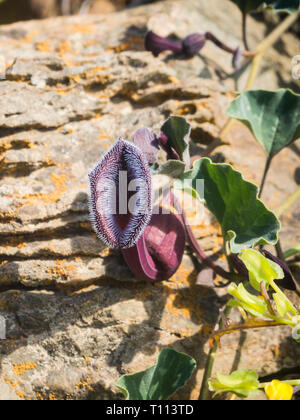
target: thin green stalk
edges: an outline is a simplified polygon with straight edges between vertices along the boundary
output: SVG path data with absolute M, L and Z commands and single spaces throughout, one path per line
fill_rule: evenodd
M 284 258 L 287 259 L 296 255 L 300 253 L 300 243 L 299 245 L 291 249 L 287 250 L 284 254 Z
M 292 386 L 300 386 L 300 380 L 283 380 L 285 381 L 280 381 L 280 382 L 291 385 Z M 259 388 L 262 389 L 271 384 L 271 382 L 268 382 L 264 383 L 260 383 Z
M 293 194 L 280 206 L 279 206 L 275 212 L 276 212 L 277 217 L 279 217 L 287 210 L 299 199 L 300 199 L 300 188 L 298 188 L 298 190 Z
M 211 348 L 208 357 L 203 378 L 202 383 L 199 399 L 199 400 L 203 401 L 208 400 L 209 394 L 209 389 L 208 382 L 212 374 L 213 367 L 218 347 L 218 343 L 215 341 L 213 348 Z
M 211 349 L 210 349 L 206 363 L 204 374 L 201 387 L 199 398 L 199 400 L 203 401 L 208 400 L 209 394 L 209 387 L 208 380 L 211 378 L 212 374 L 213 367 L 216 355 L 218 348 L 218 343 L 216 339 L 213 346 Z M 232 308 L 227 306 L 224 313 L 225 317 L 228 317 Z M 220 316 L 218 322 L 220 329 L 222 329 L 223 325 L 222 316 Z

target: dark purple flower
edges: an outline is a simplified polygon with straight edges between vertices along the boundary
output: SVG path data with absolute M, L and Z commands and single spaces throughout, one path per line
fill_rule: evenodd
M 282 269 L 284 273 L 285 277 L 281 280 L 277 280 L 276 283 L 281 287 L 285 289 L 295 291 L 297 288 L 297 284 L 289 268 L 286 263 L 285 263 L 277 257 L 276 257 L 268 251 L 264 250 L 263 253 L 265 257 L 274 262 L 278 264 Z
M 134 138 L 134 142 L 144 153 L 150 164 L 152 164 L 156 162 L 158 153 L 159 151 L 159 145 L 157 137 L 155 133 L 151 130 L 147 128 L 141 128 L 135 133 Z
M 148 51 L 152 52 L 152 53 L 156 58 L 161 52 L 166 51 L 171 51 L 175 53 L 182 53 L 182 46 L 175 42 L 171 41 L 156 34 L 152 31 L 150 31 L 146 34 L 145 41 L 145 49 Z
M 152 184 L 150 170 L 147 160 L 142 151 L 136 146 L 120 138 L 117 142 L 101 159 L 89 175 L 91 192 L 90 205 L 90 214 L 94 229 L 100 239 L 113 248 L 128 248 L 136 244 L 151 219 L 152 211 Z
M 182 41 L 183 51 L 184 53 L 189 56 L 193 56 L 199 53 L 200 50 L 205 46 L 206 40 L 205 35 L 197 33 L 189 35 Z
M 182 261 L 185 245 L 185 230 L 180 216 L 173 213 L 168 214 L 154 214 L 149 225 L 146 228 L 144 233 L 140 238 L 136 246 L 128 249 L 122 250 L 123 255 L 132 272 L 140 279 L 150 282 L 167 280 L 175 274 Z
M 162 148 L 167 154 L 167 159 L 170 160 L 181 160 L 181 159 L 178 153 L 171 147 L 170 142 L 167 136 L 162 132 L 161 132 L 158 139 L 159 144 Z

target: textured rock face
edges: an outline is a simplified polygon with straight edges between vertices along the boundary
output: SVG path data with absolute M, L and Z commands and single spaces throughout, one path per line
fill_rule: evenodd
M 193 127 L 194 152 L 199 152 L 217 136 L 226 119 L 225 111 L 232 97 L 230 81 L 218 82 L 214 70 L 218 66 L 229 72 L 230 58 L 211 47 L 204 51 L 204 57 L 183 61 L 167 56 L 156 59 L 143 50 L 143 35 L 148 27 L 165 35 L 173 31 L 180 37 L 199 29 L 210 30 L 234 45 L 239 43 L 239 27 L 227 34 L 228 23 L 220 20 L 229 14 L 237 23 L 240 16 L 232 3 L 212 1 L 209 9 L 205 0 L 167 2 L 111 15 L 51 19 L 46 21 L 21 23 L 0 28 L 0 45 L 8 66 L 7 80 L 0 83 L 0 314 L 7 320 L 7 340 L 0 340 L 0 399 L 107 399 L 121 397 L 114 385 L 121 374 L 141 370 L 153 364 L 160 348 L 172 346 L 197 358 L 199 369 L 187 386 L 176 397 L 197 398 L 207 349 L 207 335 L 216 318 L 225 292 L 209 291 L 196 285 L 197 270 L 187 252 L 180 270 L 171 281 L 155 285 L 143 284 L 135 280 L 118 253 L 109 251 L 97 239 L 90 226 L 87 209 L 87 173 L 120 134 L 130 140 L 138 127 L 147 126 L 157 131 L 169 114 L 185 115 Z M 300 350 L 290 337 L 290 329 L 275 329 L 269 332 L 252 332 L 240 337 L 236 335 L 225 338 L 215 366 L 226 374 L 231 368 L 254 368 L 265 374 L 296 365 Z M 232 163 L 249 179 L 259 183 L 265 155 L 244 127 L 232 131 L 229 143 L 215 150 L 214 159 Z M 265 197 L 273 209 L 295 189 L 299 170 L 298 145 L 284 152 L 276 160 Z M 277 88 L 279 79 L 289 81 L 289 59 L 272 50 L 268 57 L 276 62 L 275 72 L 268 60 L 257 86 Z M 296 205 L 283 221 L 283 244 L 289 246 L 299 242 L 300 217 Z M 195 229 L 203 248 L 212 253 L 220 248 L 220 238 L 214 223 L 207 222 Z M 252 43 L 263 36 L 263 25 L 252 24 Z M 300 42 L 288 34 L 281 41 L 287 46 L 291 39 L 297 53 Z M 286 54 L 296 54 L 289 45 Z

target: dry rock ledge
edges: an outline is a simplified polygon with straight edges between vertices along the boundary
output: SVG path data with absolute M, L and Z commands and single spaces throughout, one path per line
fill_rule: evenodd
M 208 348 L 207 339 L 211 326 L 215 323 L 224 292 L 206 290 L 195 283 L 197 270 L 187 252 L 180 270 L 170 281 L 154 285 L 140 283 L 134 279 L 118 253 L 109 252 L 94 236 L 88 218 L 87 200 L 88 196 L 87 173 L 104 151 L 108 149 L 119 135 L 129 139 L 137 128 L 147 126 L 157 130 L 170 114 L 185 115 L 193 127 L 192 136 L 200 151 L 213 140 L 226 120 L 225 110 L 232 97 L 230 82 L 217 81 L 217 69 L 230 73 L 230 57 L 211 46 L 207 47 L 202 56 L 189 60 L 175 60 L 167 54 L 158 59 L 143 50 L 143 36 L 148 27 L 165 35 L 173 32 L 180 37 L 199 30 L 211 30 L 229 43 L 240 44 L 240 15 L 232 3 L 224 1 L 176 0 L 104 16 L 71 17 L 18 23 L 0 28 L 0 49 L 8 65 L 7 80 L 0 83 L 0 314 L 7 319 L 7 340 L 0 340 L 0 399 L 111 399 L 122 398 L 114 384 L 122 374 L 135 372 L 153 365 L 160 348 L 170 346 L 194 356 L 199 362 L 197 371 L 187 386 L 173 398 L 197 398 Z M 253 368 L 265 374 L 299 365 L 300 347 L 294 343 L 289 329 L 279 328 L 271 331 L 257 331 L 225 337 L 217 357 L 216 369 L 224 373 L 237 368 Z M 213 158 L 232 163 L 248 179 L 258 183 L 262 173 L 264 154 L 245 128 L 239 125 L 232 135 L 230 144 L 218 148 Z M 275 163 L 266 194 L 268 203 L 273 209 L 296 188 L 299 181 L 299 150 L 297 146 L 283 152 Z M 294 49 L 299 52 L 299 40 L 288 34 L 281 39 L 280 49 L 286 48 L 284 56 L 274 49 L 269 52 L 263 73 L 258 79 L 257 86 L 273 89 L 280 83 L 292 86 L 289 64 Z M 296 205 L 283 220 L 283 242 L 286 247 L 299 242 L 300 220 Z M 218 231 L 213 223 L 197 227 L 197 234 L 204 249 L 213 254 L 221 244 Z M 257 43 L 265 34 L 263 24 L 250 21 L 250 42 Z

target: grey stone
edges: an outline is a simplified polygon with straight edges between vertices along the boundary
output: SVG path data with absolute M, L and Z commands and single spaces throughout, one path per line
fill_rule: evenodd
M 198 369 L 186 387 L 173 398 L 197 398 L 208 350 L 208 337 L 224 298 L 225 290 L 210 291 L 196 284 L 198 269 L 187 250 L 181 269 L 170 281 L 152 285 L 135 280 L 118 252 L 108 250 L 93 233 L 88 216 L 88 172 L 119 135 L 131 140 L 136 129 L 145 126 L 158 132 L 163 121 L 171 114 L 184 115 L 192 125 L 193 151 L 199 154 L 216 138 L 227 119 L 226 109 L 233 96 L 233 79 L 221 80 L 216 69 L 229 74 L 231 58 L 211 45 L 206 47 L 201 56 L 186 60 L 176 60 L 167 53 L 156 59 L 143 49 L 143 37 L 148 27 L 164 35 L 172 33 L 180 37 L 199 30 L 210 30 L 233 46 L 240 44 L 240 14 L 230 1 L 174 0 L 109 15 L 84 16 L 24 22 L 2 27 L 0 33 L 0 47 L 8 65 L 7 80 L 0 83 L 0 254 L 0 314 L 7 320 L 7 340 L 0 340 L 0 399 L 104 399 L 123 398 L 115 385 L 120 375 L 145 369 L 153 364 L 161 348 L 170 346 L 194 356 L 198 362 Z M 299 346 L 291 340 L 291 330 L 283 328 L 226 337 L 217 356 L 216 369 L 227 374 L 232 367 L 254 368 L 264 375 L 295 364 L 299 358 Z M 237 124 L 226 144 L 217 148 L 212 157 L 216 161 L 229 161 L 250 180 L 259 184 L 264 164 L 264 153 L 245 127 Z M 273 210 L 297 187 L 295 174 L 299 168 L 298 143 L 276 158 L 264 199 Z M 285 80 L 294 88 L 290 75 L 290 57 L 299 50 L 300 42 L 290 33 L 281 38 L 287 54 L 282 56 L 276 47 L 267 54 L 264 71 L 258 77 L 256 86 L 275 89 Z M 204 249 L 211 255 L 221 248 L 220 235 L 215 221 L 206 214 L 204 222 L 195 227 L 195 233 Z M 300 222 L 298 205 L 284 217 L 282 239 L 285 248 L 299 242 Z M 250 19 L 250 42 L 254 44 L 264 37 L 265 26 Z

